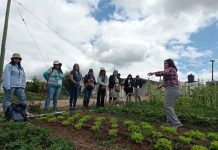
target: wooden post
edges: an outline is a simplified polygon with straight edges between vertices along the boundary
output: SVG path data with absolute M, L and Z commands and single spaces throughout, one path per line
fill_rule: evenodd
M 5 19 L 3 33 L 2 41 L 1 50 L 0 65 L 0 80 L 2 81 L 3 68 L 4 64 L 5 52 L 5 48 L 7 35 L 7 31 L 8 25 L 9 15 L 11 0 L 8 0 L 7 5 Z

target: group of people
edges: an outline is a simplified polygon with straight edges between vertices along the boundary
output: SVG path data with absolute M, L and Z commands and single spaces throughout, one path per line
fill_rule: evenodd
M 104 107 L 106 92 L 108 87 L 109 93 L 109 104 L 114 104 L 119 97 L 119 93 L 121 89 L 121 80 L 120 75 L 116 69 L 113 74 L 107 77 L 105 68 L 101 68 L 97 77 L 97 81 L 95 80 L 93 69 L 89 69 L 88 74 L 84 75 L 83 104 L 84 108 L 88 108 L 90 97 L 94 88 L 96 89 L 97 97 L 96 107 Z M 26 78 L 25 74 L 24 69 L 21 64 L 22 59 L 19 53 L 14 53 L 11 58 L 11 62 L 5 66 L 3 73 L 3 82 L 2 86 L 4 90 L 3 111 L 5 112 L 13 95 L 16 95 L 21 103 L 26 103 L 26 98 L 24 90 L 26 86 Z M 152 72 L 148 73 L 149 76 L 155 75 L 158 76 L 163 76 L 164 84 L 161 86 L 165 87 L 166 94 L 165 95 L 164 106 L 167 117 L 167 125 L 172 126 L 178 127 L 182 126 L 174 111 L 174 105 L 176 100 L 179 95 L 179 84 L 178 80 L 177 69 L 172 59 L 168 59 L 164 61 L 164 71 Z M 44 110 L 47 114 L 50 104 L 50 100 L 53 100 L 53 108 L 56 112 L 58 108 L 58 98 L 60 94 L 63 80 L 64 78 L 63 72 L 61 68 L 62 64 L 59 61 L 55 60 L 52 67 L 45 71 L 43 75 L 47 82 L 47 96 L 45 101 Z M 70 96 L 69 102 L 70 110 L 75 110 L 82 77 L 80 70 L 79 64 L 74 64 L 72 71 L 70 73 L 68 80 L 68 84 Z M 124 90 L 127 96 L 127 100 L 130 101 L 131 99 L 131 94 L 135 93 L 137 99 L 141 101 L 139 90 L 142 86 L 142 82 L 137 74 L 136 79 L 133 79 L 131 74 L 129 74 L 126 79 L 124 83 Z

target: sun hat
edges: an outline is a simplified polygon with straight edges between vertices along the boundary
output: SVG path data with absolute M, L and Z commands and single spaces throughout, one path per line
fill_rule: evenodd
M 13 53 L 11 59 L 16 58 L 18 58 L 22 59 L 19 53 Z
M 106 71 L 104 67 L 103 67 L 99 69 L 101 70 L 99 71 Z
M 54 65 L 58 65 L 56 64 L 61 65 L 61 63 L 57 60 L 56 59 L 53 63 Z

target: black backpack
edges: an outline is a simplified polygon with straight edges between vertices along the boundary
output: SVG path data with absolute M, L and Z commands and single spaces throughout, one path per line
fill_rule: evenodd
M 7 108 L 6 112 L 5 113 L 5 117 L 7 120 L 22 121 L 27 121 L 26 106 L 26 104 L 20 103 L 11 103 Z

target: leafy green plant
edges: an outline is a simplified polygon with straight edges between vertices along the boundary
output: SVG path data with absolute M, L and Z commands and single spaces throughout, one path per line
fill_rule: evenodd
M 171 133 L 176 133 L 177 131 L 178 130 L 174 127 L 162 126 L 160 126 L 160 130 L 164 132 Z
M 118 126 L 118 124 L 112 124 L 111 127 L 113 129 L 117 128 Z
M 60 120 L 64 120 L 66 118 L 63 116 L 58 116 L 57 119 Z
M 179 141 L 184 144 L 190 144 L 192 142 L 192 138 L 181 136 L 179 136 Z
M 108 131 L 108 135 L 115 137 L 117 136 L 118 129 L 111 129 Z
M 125 126 L 129 126 L 134 125 L 134 122 L 130 120 L 125 120 L 124 123 Z
M 62 125 L 66 125 L 64 126 L 70 125 L 71 121 L 67 120 L 64 120 L 62 123 Z
M 72 116 L 70 117 L 68 117 L 67 120 L 71 122 L 75 120 L 76 119 Z
M 213 133 L 211 132 L 207 134 L 207 139 L 214 141 L 218 141 L 218 134 L 217 133 Z
M 66 117 L 69 117 L 70 116 L 70 112 L 63 112 L 63 114 L 62 115 Z
M 205 138 L 205 134 L 199 131 L 189 130 L 191 131 L 187 131 L 185 134 L 186 136 L 197 140 L 201 140 Z
M 152 125 L 146 122 L 141 122 L 140 125 L 141 129 L 146 130 L 152 130 L 155 129 L 151 126 Z
M 98 132 L 100 129 L 101 128 L 97 125 L 95 125 L 91 127 L 91 130 L 94 132 Z
M 49 121 L 47 122 L 53 122 L 53 123 L 57 121 L 57 118 L 55 117 L 50 118 L 46 119 Z
M 137 132 L 133 132 L 131 135 L 131 140 L 136 143 L 142 143 L 144 139 L 144 135 L 143 137 L 142 133 Z
M 218 150 L 218 141 L 213 141 L 212 143 L 211 141 L 210 149 L 213 150 Z
M 193 145 L 195 146 L 192 146 L 191 150 L 208 150 L 208 148 L 203 146 L 197 145 Z
M 83 124 L 81 123 L 77 123 L 79 124 L 74 125 L 74 128 L 78 130 L 80 130 L 81 129 Z
M 46 116 L 42 116 L 37 119 L 39 120 L 47 120 L 47 117 Z
M 118 119 L 113 117 L 112 119 L 111 117 L 109 122 L 112 124 L 117 124 Z
M 159 138 L 163 137 L 163 134 L 161 132 L 153 131 L 151 133 L 151 137 L 154 138 Z
M 140 132 L 140 127 L 136 125 L 131 125 L 128 127 L 128 131 L 131 133 L 136 132 Z
M 155 149 L 160 150 L 172 150 L 173 149 L 172 144 L 172 142 L 165 138 L 160 138 L 162 139 L 159 139 L 155 145 Z
M 101 122 L 98 121 L 94 122 L 94 125 L 99 126 L 103 123 Z
M 105 120 L 105 117 L 97 117 L 96 120 L 96 122 L 101 122 Z

